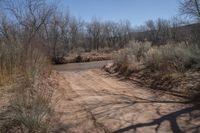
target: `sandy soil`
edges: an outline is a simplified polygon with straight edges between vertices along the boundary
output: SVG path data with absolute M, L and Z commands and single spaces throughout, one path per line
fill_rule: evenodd
M 196 106 L 185 103 L 184 99 L 178 98 L 168 94 L 163 94 L 163 92 L 154 92 L 147 88 L 142 88 L 126 80 L 118 78 L 114 75 L 109 75 L 99 69 L 92 69 L 76 71 L 67 71 L 64 69 L 59 69 L 60 76 L 58 78 L 60 86 L 58 90 L 56 90 L 54 97 L 58 102 L 55 105 L 57 117 L 56 122 L 58 123 L 55 128 L 54 132 L 61 133 L 102 133 L 106 132 L 121 133 L 130 133 L 134 132 L 141 133 L 154 133 L 156 132 L 167 133 L 200 132 L 200 112 Z

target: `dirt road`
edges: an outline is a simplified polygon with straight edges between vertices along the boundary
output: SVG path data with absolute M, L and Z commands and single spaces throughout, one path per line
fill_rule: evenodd
M 69 132 L 70 133 L 102 133 L 106 132 L 121 133 L 130 133 L 134 132 L 141 133 L 152 133 L 156 132 L 167 133 L 175 132 L 173 133 L 192 132 L 200 132 L 200 114 L 196 106 L 184 103 L 185 101 L 180 98 L 175 98 L 170 95 L 165 95 L 161 92 L 156 93 L 149 89 L 140 87 L 128 81 L 118 78 L 113 75 L 109 75 L 98 68 L 103 64 L 99 65 L 96 65 L 96 69 L 91 69 L 89 66 L 88 69 L 83 69 L 67 70 L 65 66 L 60 66 L 56 68 L 62 76 L 59 79 L 61 88 L 56 91 L 54 97 L 58 99 L 56 106 L 57 120 L 59 122 L 56 126 L 54 132 L 61 133 Z

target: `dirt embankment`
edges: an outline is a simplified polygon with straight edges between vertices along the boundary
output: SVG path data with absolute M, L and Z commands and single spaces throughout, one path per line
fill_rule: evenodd
M 199 101 L 200 93 L 200 69 L 193 69 L 188 71 L 184 73 L 180 73 L 176 72 L 172 73 L 167 73 L 155 71 L 154 72 L 147 68 L 143 68 L 140 70 L 135 71 L 119 65 L 112 63 L 110 63 L 104 67 L 104 70 L 110 73 L 111 74 L 115 74 L 125 78 L 137 84 L 138 85 L 147 87 L 152 89 L 156 91 L 156 90 L 160 90 L 165 92 L 168 93 L 168 92 L 178 96 L 187 98 L 191 100 Z
M 59 87 L 54 94 L 54 98 L 58 100 L 56 107 L 57 121 L 59 121 L 55 127 L 54 132 L 81 133 L 126 133 L 133 132 L 142 133 L 146 132 L 151 133 L 160 132 L 169 133 L 173 132 L 178 133 L 184 132 L 188 133 L 193 132 L 198 132 L 200 123 L 199 112 L 198 106 L 190 104 L 183 98 L 175 96 L 171 94 L 164 93 L 161 91 L 153 91 L 150 89 L 138 86 L 138 85 L 126 80 L 123 78 L 119 78 L 114 74 L 109 74 L 98 69 L 88 69 L 72 71 L 68 71 L 65 69 L 59 69 L 60 76 L 56 78 L 59 80 Z

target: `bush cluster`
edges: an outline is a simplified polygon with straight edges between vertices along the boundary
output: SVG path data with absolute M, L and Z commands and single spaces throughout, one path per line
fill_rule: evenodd
M 115 63 L 122 66 L 126 66 L 128 68 L 132 69 L 133 64 L 139 64 L 145 66 L 145 68 L 151 69 L 152 71 L 169 72 L 184 72 L 190 69 L 198 67 L 200 63 L 200 48 L 196 45 L 189 45 L 184 43 L 172 44 L 169 43 L 165 45 L 159 46 L 153 46 L 148 42 L 140 43 L 132 41 L 128 46 L 130 46 L 129 47 L 123 50 L 122 50 L 116 54 L 114 59 Z

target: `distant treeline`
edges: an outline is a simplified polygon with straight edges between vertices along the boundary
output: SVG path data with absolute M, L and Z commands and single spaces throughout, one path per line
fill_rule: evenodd
M 84 22 L 84 21 L 73 16 L 68 13 L 63 13 L 58 10 L 54 3 L 52 4 L 44 0 L 41 1 L 37 0 L 14 0 L 9 0 L 7 1 L 1 1 L 0 27 L 0 43 L 3 47 L 4 44 L 10 44 L 14 46 L 23 45 L 19 46 L 25 51 L 24 57 L 28 53 L 28 51 L 35 47 L 39 48 L 41 50 L 49 56 L 53 61 L 58 63 L 60 59 L 64 57 L 68 52 L 77 50 L 81 51 L 85 51 L 98 50 L 106 48 L 110 48 L 114 49 L 119 48 L 123 48 L 131 39 L 130 33 L 132 33 L 131 26 L 130 22 L 126 21 L 117 22 L 102 22 L 96 19 L 92 19 L 92 21 L 88 23 Z
M 148 41 L 152 42 L 153 45 L 161 45 L 165 44 L 169 42 L 173 42 L 177 43 L 179 42 L 192 43 L 199 44 L 200 42 L 200 23 L 190 24 L 187 22 L 182 21 L 176 18 L 175 18 L 170 21 L 169 20 L 159 19 L 156 21 L 154 21 L 150 20 L 146 22 L 146 25 L 141 26 L 136 30 L 138 31 L 133 33 L 133 37 L 136 41 L 140 41 L 145 42 L 143 41 Z
M 7 1 L 1 1 L 0 28 L 0 44 L 2 48 L 6 44 L 11 44 L 6 46 L 11 46 L 12 48 L 20 46 L 25 52 L 24 56 L 32 51 L 33 48 L 37 47 L 50 57 L 55 63 L 59 63 L 60 59 L 62 59 L 68 52 L 75 51 L 90 51 L 94 50 L 98 51 L 103 49 L 119 49 L 124 47 L 130 40 L 141 41 L 149 41 L 156 45 L 160 45 L 165 44 L 170 41 L 181 42 L 193 42 L 198 43 L 199 39 L 200 29 L 198 24 L 183 26 L 187 24 L 177 18 L 170 20 L 159 19 L 155 21 L 150 20 L 146 22 L 146 24 L 137 28 L 131 27 L 131 23 L 128 21 L 114 22 L 110 21 L 104 22 L 100 21 L 97 19 L 92 19 L 91 22 L 86 22 L 73 16 L 68 13 L 64 13 L 59 11 L 55 3 L 50 3 L 44 0 L 9 0 Z M 5 56 L 2 53 L 0 56 Z

